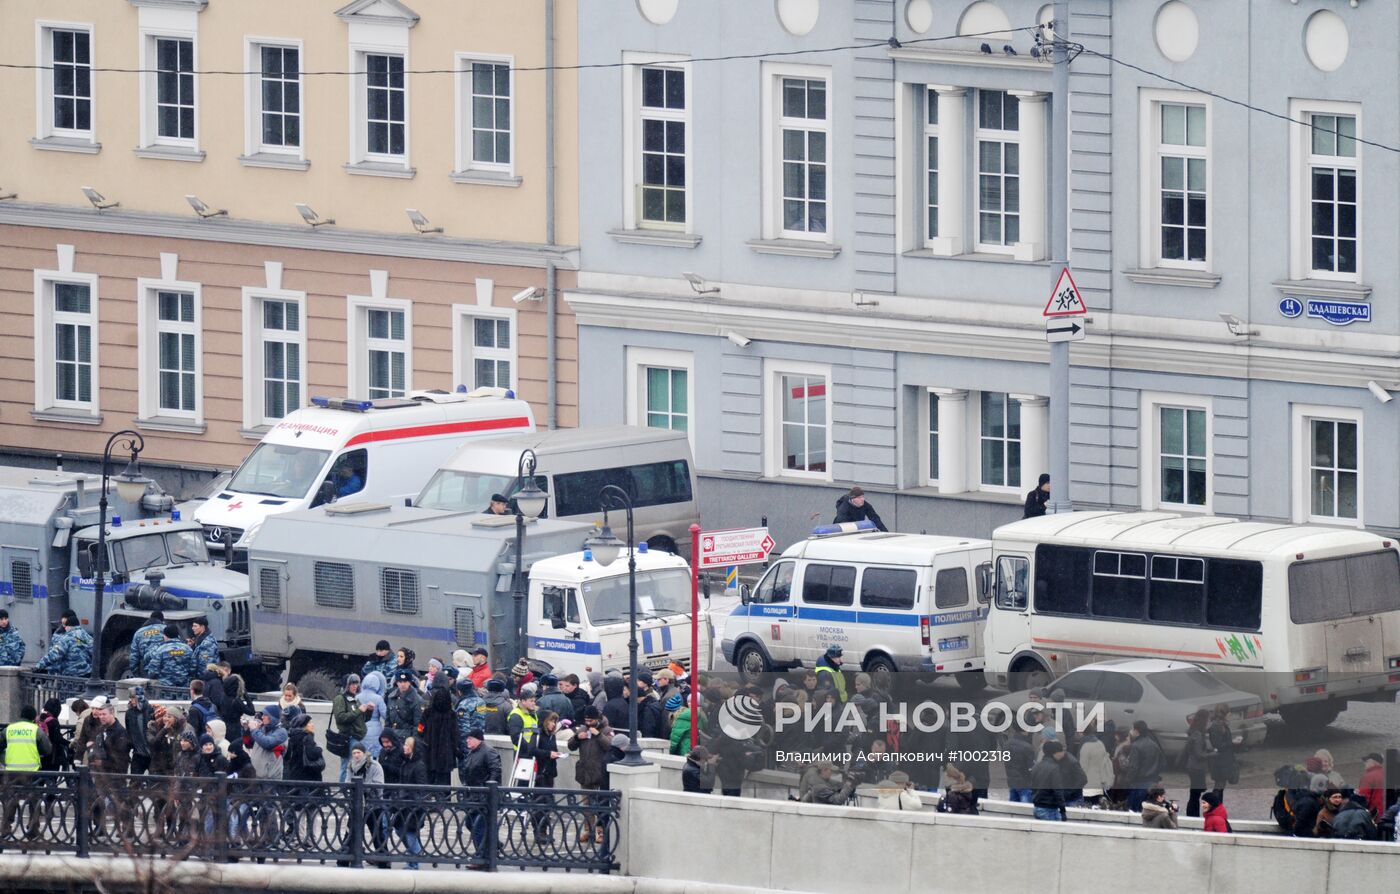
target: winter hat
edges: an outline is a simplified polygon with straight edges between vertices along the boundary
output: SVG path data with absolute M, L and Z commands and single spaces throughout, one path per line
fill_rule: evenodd
M 596 719 L 601 719 L 602 714 L 599 708 L 594 705 L 589 705 L 584 709 L 583 720 Z
M 684 701 L 680 693 L 677 692 L 672 694 L 666 701 L 664 706 L 666 711 L 677 711 L 682 708 Z
M 187 727 L 180 733 L 179 740 L 187 740 L 193 743 L 198 743 L 200 737 L 195 732 L 192 728 Z
M 406 669 L 400 669 L 394 676 L 394 682 L 397 683 L 406 681 L 412 683 L 416 682 L 416 677 L 414 673 Z
M 282 717 L 282 710 L 278 704 L 272 703 L 263 709 L 260 713 L 271 718 L 276 722 L 280 721 Z
M 626 749 L 630 745 L 630 740 L 627 734 L 621 733 L 615 733 L 610 743 L 612 747 L 622 750 Z
M 376 652 L 382 650 L 386 651 L 392 649 L 389 641 L 385 639 L 380 639 L 377 643 L 375 647 Z
M 476 688 L 470 678 L 466 677 L 461 677 L 456 682 L 453 688 L 458 692 L 465 695 L 474 694 Z
M 368 749 L 365 743 L 362 740 L 356 739 L 351 741 L 349 748 L 350 752 L 358 751 L 362 753 L 367 753 Z
M 216 745 L 215 738 L 207 733 L 199 737 L 198 743 L 201 748 L 205 745 Z
M 839 657 L 843 656 L 843 650 L 841 646 L 837 645 L 830 645 L 825 651 L 825 655 L 828 657 Z
M 1220 806 L 1221 802 L 1221 797 L 1219 793 L 1214 791 L 1208 791 L 1202 795 L 1201 800 L 1207 804 L 1211 810 Z
M 344 688 L 361 683 L 361 677 L 357 674 L 351 673 L 346 676 L 344 684 Z
M 1051 479 L 1049 473 L 1040 473 L 1038 480 L 1038 486 L 1042 486 L 1049 483 Z
M 523 677 L 530 673 L 529 665 L 526 659 L 522 656 L 511 669 L 511 676 Z
M 540 679 L 541 684 L 546 687 L 553 687 L 558 686 L 559 682 L 558 678 L 552 674 L 545 674 Z
M 451 660 L 452 664 L 457 667 L 464 667 L 470 663 L 470 656 L 466 649 L 457 649 L 452 653 Z
M 533 683 L 527 683 L 521 686 L 519 692 L 519 697 L 522 699 L 537 697 L 538 691 L 538 687 Z
M 297 713 L 290 721 L 290 725 L 292 729 L 303 729 L 311 723 L 312 719 L 310 715 L 305 713 Z
M 138 685 L 133 688 L 133 694 L 138 701 L 144 701 L 146 698 L 146 690 L 144 685 Z
M 292 704 L 283 709 L 283 715 L 282 719 L 284 723 L 291 724 L 295 718 L 305 714 L 298 705 Z
M 651 671 L 647 668 L 640 668 L 637 675 L 640 682 L 650 686 L 654 685 L 654 679 Z
M 504 681 L 493 678 L 488 681 L 486 687 L 489 692 L 496 693 L 504 693 L 506 689 Z
M 1370 752 L 1362 757 L 1363 762 L 1373 762 L 1381 766 L 1384 762 L 1382 755 L 1376 752 Z
M 1046 756 L 1051 756 L 1065 750 L 1064 744 L 1054 739 L 1045 741 L 1042 745 L 1042 754 Z
M 858 687 L 862 685 L 868 688 L 872 686 L 872 679 L 870 673 L 862 672 L 856 675 L 855 679 L 855 683 Z

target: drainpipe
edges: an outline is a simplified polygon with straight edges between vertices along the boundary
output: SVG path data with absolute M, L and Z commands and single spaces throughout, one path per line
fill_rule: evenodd
M 554 0 L 545 0 L 545 105 L 546 127 L 545 141 L 546 227 L 546 242 L 552 252 L 556 242 L 555 201 L 555 139 L 556 135 L 555 106 L 555 73 L 553 69 L 555 63 Z M 557 427 L 557 289 L 557 272 L 555 263 L 551 258 L 546 267 L 547 353 L 547 424 L 550 431 Z

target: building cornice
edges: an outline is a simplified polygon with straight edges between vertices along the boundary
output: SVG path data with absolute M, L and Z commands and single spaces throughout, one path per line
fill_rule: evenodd
M 379 233 L 333 227 L 312 228 L 237 219 L 193 220 L 189 217 L 119 210 L 96 211 L 63 206 L 8 202 L 0 204 L 0 224 L 179 239 L 185 239 L 445 261 L 539 268 L 552 264 L 569 271 L 579 268 L 577 247 L 524 243 L 465 240 Z
M 419 22 L 420 16 L 398 0 L 355 0 L 335 11 L 335 15 L 344 21 L 351 22 L 359 21 L 374 24 L 392 25 L 410 28 Z M 376 7 L 383 9 L 383 13 L 370 12 Z

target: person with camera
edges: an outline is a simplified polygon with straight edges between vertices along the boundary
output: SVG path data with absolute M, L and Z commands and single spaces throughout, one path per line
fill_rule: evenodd
M 1162 829 L 1178 829 L 1178 805 L 1176 801 L 1167 801 L 1165 789 L 1159 786 L 1154 786 L 1149 789 L 1142 805 L 1142 819 L 1144 827 Z

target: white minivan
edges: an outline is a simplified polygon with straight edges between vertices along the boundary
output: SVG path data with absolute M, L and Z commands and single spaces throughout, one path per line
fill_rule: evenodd
M 405 398 L 362 400 L 313 397 L 312 406 L 294 411 L 272 427 L 223 488 L 204 501 L 193 517 L 202 524 L 210 551 L 222 554 L 226 539 L 232 539 L 236 562 L 246 559 L 246 544 L 267 516 L 312 507 L 344 498 L 378 500 L 417 493 L 435 470 L 467 440 L 488 435 L 535 430 L 530 406 L 505 389 L 483 388 L 470 392 L 414 391 Z
M 991 541 L 967 538 L 876 531 L 869 522 L 821 526 L 808 539 L 789 547 L 728 617 L 722 636 L 723 656 L 748 678 L 779 668 L 812 667 L 831 645 L 842 646 L 845 666 L 875 672 L 914 671 L 957 675 L 960 684 L 981 689 L 983 668 L 982 631 L 986 617 Z

